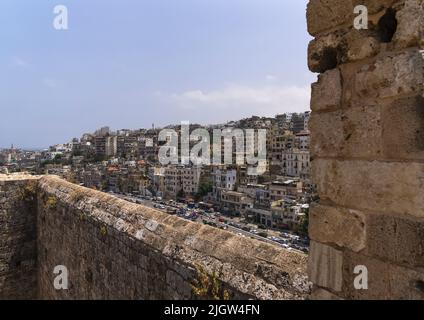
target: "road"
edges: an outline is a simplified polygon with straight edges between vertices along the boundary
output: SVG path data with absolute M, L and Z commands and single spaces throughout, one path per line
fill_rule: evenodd
M 200 223 L 204 221 L 215 224 L 218 227 L 237 234 L 264 242 L 282 247 L 286 249 L 299 252 L 304 253 L 304 252 L 294 248 L 285 246 L 280 243 L 253 233 L 230 225 L 219 221 L 217 218 L 211 218 L 205 215 L 200 214 L 196 221 Z M 136 202 L 155 209 L 163 212 L 169 214 L 165 209 L 155 208 L 156 202 L 149 200 L 137 198 L 137 197 L 118 194 L 112 194 L 127 201 Z M 269 230 L 262 230 L 268 233 L 277 234 Z M 225 217 L 225 220 L 232 221 L 232 219 L 228 217 Z M 176 203 L 178 206 L 182 206 L 184 204 Z M 239 220 L 237 223 L 242 224 Z M 169 206 L 164 205 L 165 207 Z

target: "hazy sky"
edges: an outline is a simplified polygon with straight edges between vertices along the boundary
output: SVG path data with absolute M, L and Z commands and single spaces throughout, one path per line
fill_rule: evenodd
M 317 77 L 307 70 L 306 48 L 310 38 L 306 31 L 305 11 L 307 0 L 55 0 L 0 0 L 0 147 L 8 147 L 12 143 L 19 147 L 46 147 L 56 143 L 67 142 L 72 138 L 106 125 L 114 129 L 150 127 L 154 122 L 156 126 L 187 120 L 191 122 L 214 123 L 256 115 L 272 116 L 278 113 L 308 110 L 309 106 L 310 84 Z M 69 12 L 69 31 L 58 31 L 53 28 L 53 8 L 59 4 L 67 5 Z

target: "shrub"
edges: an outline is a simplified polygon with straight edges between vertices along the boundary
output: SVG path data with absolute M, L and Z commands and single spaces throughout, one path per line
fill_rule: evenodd
M 57 198 L 54 196 L 49 196 L 46 201 L 45 204 L 46 209 L 51 210 L 55 210 L 57 207 Z
M 198 265 L 197 270 L 198 278 L 193 281 L 195 282 L 191 285 L 193 293 L 196 296 L 203 299 L 222 300 L 230 300 L 230 293 L 222 288 L 222 284 L 216 271 L 213 271 L 210 276 L 202 266 Z

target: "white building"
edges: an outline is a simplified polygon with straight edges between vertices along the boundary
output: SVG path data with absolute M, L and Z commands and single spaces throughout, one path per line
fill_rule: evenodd
M 303 151 L 308 151 L 310 147 L 310 132 L 305 130 L 295 135 L 295 148 L 296 148 Z
M 237 169 L 228 169 L 224 166 L 220 166 L 214 168 L 212 173 L 213 179 L 212 198 L 217 202 L 219 202 L 221 198 L 221 191 L 224 190 L 231 191 L 235 191 L 237 182 Z
M 311 168 L 310 159 L 310 152 L 305 150 L 294 149 L 290 149 L 283 152 L 282 156 L 283 162 L 283 170 L 282 174 L 286 176 L 295 177 L 299 177 L 303 174 L 304 175 L 310 172 L 310 166 Z

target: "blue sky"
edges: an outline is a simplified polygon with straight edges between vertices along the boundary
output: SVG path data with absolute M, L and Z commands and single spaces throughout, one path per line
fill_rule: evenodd
M 308 110 L 309 106 L 310 84 L 317 77 L 308 71 L 306 51 L 310 37 L 306 31 L 305 11 L 307 0 L 43 0 L 1 0 L 0 9 L 0 147 L 8 147 L 12 143 L 19 147 L 34 148 L 65 142 L 86 132 L 93 132 L 96 128 L 107 125 L 114 129 L 151 127 L 152 123 L 158 126 L 187 120 L 191 122 L 216 123 L 256 115 L 272 116 L 278 113 Z M 69 31 L 58 31 L 53 28 L 53 7 L 59 4 L 66 5 L 69 11 Z

